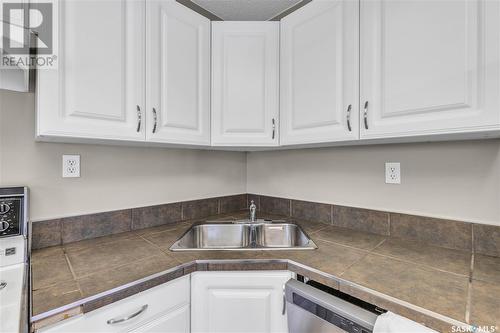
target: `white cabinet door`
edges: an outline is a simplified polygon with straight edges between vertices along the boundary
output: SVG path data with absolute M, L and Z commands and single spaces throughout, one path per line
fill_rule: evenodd
M 359 136 L 358 118 L 359 88 L 359 2 L 342 0 L 313 1 L 282 19 L 281 24 L 281 102 L 280 110 L 281 126 L 281 144 L 286 145 L 356 140 Z
M 174 0 L 152 0 L 146 2 L 147 12 L 147 26 L 146 30 L 147 50 L 147 126 L 146 137 L 148 141 L 179 144 L 210 145 L 210 21 L 206 18 L 186 7 Z
M 212 146 L 274 146 L 278 145 L 279 83 L 279 22 L 212 22 Z
M 189 332 L 190 276 L 184 276 L 126 298 L 77 317 L 64 320 L 53 325 L 39 330 L 42 333 L 111 333 L 134 332 Z M 109 321 L 116 320 L 115 324 Z
M 188 304 L 178 309 L 172 311 L 162 316 L 151 322 L 132 331 L 132 333 L 190 333 L 190 308 Z
M 400 137 L 485 130 L 498 128 L 500 117 L 499 77 L 500 13 L 498 1 L 478 0 L 454 0 L 432 1 L 408 0 L 361 0 L 361 138 Z
M 144 44 L 144 18 L 145 2 L 133 0 L 120 1 L 112 0 L 93 1 L 81 0 L 63 0 L 54 2 L 54 16 L 58 26 L 58 48 L 57 69 L 40 69 L 37 74 L 37 134 L 39 136 L 144 141 L 144 111 L 145 97 L 144 80 L 145 76 L 144 67 L 145 61 Z M 139 126 L 139 117 L 143 120 Z
M 283 304 L 283 286 L 293 275 L 287 271 L 260 271 L 256 272 L 196 272 L 192 274 L 191 285 L 191 332 L 212 332 L 216 333 L 227 332 L 288 332 L 286 314 L 282 314 Z

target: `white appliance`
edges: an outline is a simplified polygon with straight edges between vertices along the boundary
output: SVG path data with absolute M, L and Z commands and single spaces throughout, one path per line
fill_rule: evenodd
M 2 187 L 0 190 L 0 332 L 5 333 L 24 333 L 29 331 L 29 274 L 28 227 L 28 189 L 25 187 Z

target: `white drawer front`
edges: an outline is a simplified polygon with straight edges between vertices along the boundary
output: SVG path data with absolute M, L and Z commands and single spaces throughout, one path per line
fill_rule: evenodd
M 51 333 L 55 333 L 59 332 L 64 333 L 111 332 L 128 332 L 136 329 L 141 326 L 153 321 L 169 312 L 189 303 L 190 297 L 190 276 L 188 275 L 142 292 L 122 300 L 106 306 L 73 319 L 70 319 L 41 330 L 38 332 Z M 138 315 L 125 321 L 113 324 L 108 324 L 108 320 L 114 319 L 115 321 L 132 316 L 134 314 Z M 147 308 L 139 314 L 137 313 L 147 305 Z

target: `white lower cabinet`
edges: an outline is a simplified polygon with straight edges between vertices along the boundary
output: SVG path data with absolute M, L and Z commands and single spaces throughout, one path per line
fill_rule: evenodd
M 131 332 L 135 333 L 179 333 L 181 332 L 186 333 L 190 332 L 190 305 L 186 305 L 168 313 L 153 321 L 141 326 Z
M 38 332 L 49 333 L 62 333 L 111 332 L 146 332 L 150 333 L 171 332 L 190 332 L 190 276 L 185 276 L 159 286 L 147 290 L 99 309 L 39 330 Z
M 191 285 L 191 326 L 192 332 L 288 332 L 286 314 L 283 314 L 283 304 L 284 300 L 283 293 L 284 284 L 292 277 L 292 273 L 287 271 L 260 271 L 256 272 L 196 272 L 192 274 Z

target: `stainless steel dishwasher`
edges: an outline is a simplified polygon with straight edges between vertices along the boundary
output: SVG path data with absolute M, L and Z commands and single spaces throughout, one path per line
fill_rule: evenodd
M 289 333 L 319 333 L 334 332 L 371 333 L 378 315 L 359 306 L 346 301 L 342 299 L 299 281 L 292 279 L 287 282 L 285 286 L 286 308 L 288 321 Z

